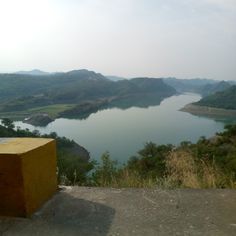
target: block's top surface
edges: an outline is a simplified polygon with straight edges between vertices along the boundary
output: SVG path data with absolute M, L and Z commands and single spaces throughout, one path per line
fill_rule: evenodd
M 8 141 L 13 138 L 0 138 L 0 143 L 3 143 Z
M 3 154 L 18 154 L 25 153 L 31 150 L 35 149 L 48 143 L 53 141 L 53 139 L 37 138 L 1 138 L 0 141 L 0 155 Z

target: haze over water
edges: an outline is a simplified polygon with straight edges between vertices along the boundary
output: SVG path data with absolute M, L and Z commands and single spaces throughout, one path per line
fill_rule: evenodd
M 211 137 L 217 132 L 222 131 L 226 121 L 218 121 L 208 118 L 195 116 L 178 110 L 189 103 L 200 100 L 200 95 L 194 94 L 183 94 L 178 96 L 173 96 L 162 101 L 160 105 L 147 108 L 142 108 L 134 107 L 124 110 L 114 108 L 100 111 L 90 115 L 86 120 L 67 119 L 61 118 L 56 120 L 44 128 L 36 128 L 42 133 L 57 132 L 58 135 L 73 139 L 78 143 L 86 148 L 90 153 L 93 159 L 99 160 L 101 155 L 106 151 L 110 152 L 112 158 L 122 162 L 126 161 L 130 156 L 135 155 L 138 150 L 142 149 L 146 142 L 151 141 L 160 144 L 178 144 L 182 141 L 186 140 L 194 142 L 198 140 L 201 136 Z M 24 128 L 35 129 L 33 126 L 19 122 L 15 122 L 15 125 Z

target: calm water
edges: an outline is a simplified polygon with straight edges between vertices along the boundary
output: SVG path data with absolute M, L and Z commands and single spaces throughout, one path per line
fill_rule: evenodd
M 184 94 L 177 96 L 173 96 L 162 101 L 160 105 L 147 108 L 140 108 L 134 107 L 124 110 L 114 108 L 101 111 L 91 115 L 85 120 L 67 119 L 61 118 L 56 120 L 45 128 L 36 128 L 42 133 L 48 133 L 53 131 L 57 132 L 60 136 L 65 136 L 76 141 L 90 152 L 92 158 L 98 160 L 104 151 L 109 151 L 113 159 L 123 162 L 142 148 L 147 141 L 152 141 L 158 144 L 177 144 L 184 140 L 188 140 L 195 142 L 199 137 L 204 136 L 209 137 L 213 135 L 218 131 L 222 131 L 224 126 L 224 122 L 212 119 L 195 116 L 178 110 L 187 104 L 199 100 L 200 96 L 196 94 Z M 19 122 L 15 122 L 16 126 L 24 128 L 35 129 L 33 126 Z

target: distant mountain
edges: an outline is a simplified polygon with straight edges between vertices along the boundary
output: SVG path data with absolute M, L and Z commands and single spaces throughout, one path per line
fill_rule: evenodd
M 84 80 L 109 80 L 106 77 L 99 73 L 93 72 L 95 71 L 91 71 L 84 69 L 80 69 L 82 70 L 73 70 L 68 72 L 62 73 L 57 73 L 57 76 L 61 76 L 60 75 L 69 79 Z
M 236 81 L 235 80 L 233 81 L 227 81 L 232 85 L 236 85 Z
M 164 82 L 176 89 L 177 91 L 181 93 L 184 92 L 199 92 L 199 88 L 208 84 L 213 84 L 217 83 L 217 81 L 209 79 L 203 79 L 199 78 L 193 79 L 179 79 L 172 77 L 168 78 L 163 78 Z
M 236 109 L 236 85 L 235 85 L 225 90 L 203 98 L 198 102 L 194 103 L 195 105 L 211 107 L 227 109 Z
M 107 78 L 100 74 L 92 71 L 84 70 L 75 70 L 73 71 L 56 73 L 48 74 L 47 76 L 43 75 L 16 74 L 0 74 L 0 101 L 7 100 L 23 96 L 34 96 L 40 94 L 51 93 L 55 95 L 65 92 L 70 91 L 76 91 L 80 87 L 81 83 L 86 83 L 92 87 L 93 82 L 100 81 L 106 81 L 111 82 Z
M 51 74 L 47 72 L 46 72 L 36 69 L 29 71 L 20 71 L 14 73 L 16 74 L 25 75 L 38 76 L 42 76 Z
M 111 93 L 107 93 L 107 97 L 99 97 L 97 100 L 80 102 L 79 104 L 72 108 L 60 113 L 59 116 L 66 117 L 74 117 L 82 119 L 87 118 L 90 114 L 109 107 L 116 107 L 122 109 L 126 109 L 134 106 L 137 107 L 146 107 L 159 105 L 163 99 L 172 95 L 176 94 L 176 90 L 168 85 L 165 84 L 162 79 L 148 78 L 136 78 L 129 80 L 125 80 L 114 82 L 109 83 L 108 88 Z
M 130 82 L 136 84 L 139 88 L 145 92 L 155 93 L 164 94 L 172 95 L 176 93 L 176 90 L 172 87 L 168 85 L 161 79 L 151 78 L 142 77 L 138 78 L 134 78 L 130 80 Z
M 127 78 L 116 76 L 107 76 L 105 77 L 112 81 L 116 81 L 114 82 L 118 81 L 127 79 Z
M 208 84 L 207 84 L 198 88 L 196 91 L 198 91 L 201 95 L 205 97 L 206 96 L 213 94 L 217 92 L 223 91 L 231 87 L 231 84 L 229 82 L 223 81 L 218 82 L 220 83 Z
M 115 82 L 109 80 L 104 76 L 102 74 L 86 70 L 76 70 L 63 73 L 56 73 L 45 76 L 10 74 L 0 74 L 0 112 L 15 112 L 24 111 L 33 108 L 52 105 L 65 104 L 69 104 L 74 105 L 88 102 L 89 100 L 91 109 L 93 110 L 101 103 L 92 104 L 98 99 L 110 104 L 111 101 L 118 103 L 120 99 L 122 102 L 139 100 L 146 96 L 155 95 L 151 97 L 156 99 L 159 102 L 163 99 L 172 95 L 176 94 L 176 90 L 170 86 L 164 83 L 162 79 L 148 78 L 136 78 L 129 80 L 122 80 Z M 80 105 L 77 109 L 81 109 Z

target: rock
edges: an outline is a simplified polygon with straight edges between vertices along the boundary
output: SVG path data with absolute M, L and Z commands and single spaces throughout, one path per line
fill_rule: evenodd
M 84 161 L 89 161 L 90 157 L 90 155 L 88 151 L 83 147 L 80 145 L 76 143 L 74 143 L 72 147 L 64 148 L 64 152 L 65 150 L 67 154 L 68 153 L 73 156 L 79 156 L 80 159 Z
M 27 118 L 25 118 L 23 122 L 26 123 L 30 124 L 34 126 L 46 126 L 53 121 L 55 121 L 46 113 L 36 113 L 38 114 L 34 114 Z

